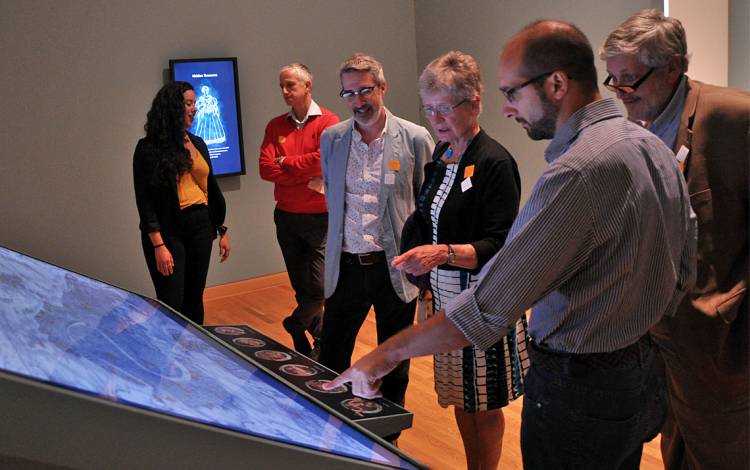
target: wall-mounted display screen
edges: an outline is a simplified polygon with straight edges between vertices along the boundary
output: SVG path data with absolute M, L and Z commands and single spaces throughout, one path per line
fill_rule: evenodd
M 355 459 L 400 468 L 417 468 L 409 460 L 381 445 L 373 438 L 267 374 L 180 316 L 156 301 L 0 247 L 0 370 L 106 400 L 288 444 Z
M 244 155 L 236 58 L 217 58 L 215 59 L 190 59 L 170 60 L 170 73 L 172 79 L 191 83 L 196 93 L 196 112 L 192 128 L 189 131 L 203 139 L 207 145 L 214 172 L 218 176 L 245 174 Z

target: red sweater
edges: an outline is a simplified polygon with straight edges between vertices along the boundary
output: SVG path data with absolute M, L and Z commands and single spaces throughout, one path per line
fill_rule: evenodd
M 324 195 L 309 188 L 308 184 L 312 178 L 322 176 L 320 160 L 320 136 L 326 128 L 339 122 L 338 116 L 321 106 L 322 115 L 310 116 L 303 128 L 298 129 L 287 113 L 274 118 L 268 123 L 260 150 L 259 166 L 261 178 L 275 183 L 274 196 L 279 209 L 294 213 L 322 213 L 327 212 Z M 286 156 L 281 165 L 275 163 L 275 157 Z

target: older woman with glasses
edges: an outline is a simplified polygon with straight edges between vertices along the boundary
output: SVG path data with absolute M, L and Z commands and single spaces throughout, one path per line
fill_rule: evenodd
M 480 270 L 502 246 L 519 209 L 520 179 L 515 161 L 505 148 L 486 134 L 479 126 L 482 87 L 479 66 L 472 56 L 454 51 L 438 57 L 425 68 L 419 80 L 422 109 L 440 141 L 435 148 L 432 161 L 425 166 L 425 181 L 421 189 L 414 218 L 431 244 L 414 247 L 394 259 L 393 266 L 415 276 L 429 274 L 429 284 L 433 294 L 433 310 L 437 311 L 456 295 L 476 284 Z M 485 352 L 471 347 L 434 355 L 435 385 L 439 403 L 442 407 L 454 406 L 456 419 L 465 449 L 468 469 L 496 469 L 500 459 L 504 426 L 503 407 L 522 394 L 524 370 L 528 363 L 526 352 L 526 324 L 523 318 L 511 333 Z

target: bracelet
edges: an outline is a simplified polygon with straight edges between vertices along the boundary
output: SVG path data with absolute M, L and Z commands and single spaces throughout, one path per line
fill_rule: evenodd
M 152 247 L 155 249 L 166 245 L 163 243 L 155 245 Z
M 446 262 L 446 264 L 451 264 L 455 261 L 456 255 L 456 254 L 453 248 L 450 244 L 447 244 L 448 254 L 448 258 Z

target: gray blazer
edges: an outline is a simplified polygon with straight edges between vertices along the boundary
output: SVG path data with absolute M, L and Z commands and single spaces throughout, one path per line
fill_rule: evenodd
M 403 301 L 409 302 L 418 295 L 418 289 L 408 282 L 403 274 L 390 266 L 391 259 L 398 254 L 402 228 L 406 218 L 415 210 L 415 198 L 422 184 L 424 164 L 429 161 L 435 143 L 425 128 L 395 116 L 386 110 L 387 118 L 380 192 L 380 219 L 383 225 L 383 244 L 388 263 L 391 281 L 395 291 Z M 351 118 L 325 130 L 321 137 L 320 152 L 328 215 L 328 226 L 325 262 L 325 298 L 332 296 L 337 287 L 344 232 L 345 192 L 346 172 L 354 123 Z M 395 184 L 383 185 L 384 177 L 388 172 L 395 173 Z M 399 171 L 389 171 L 388 162 L 395 159 L 400 161 Z

